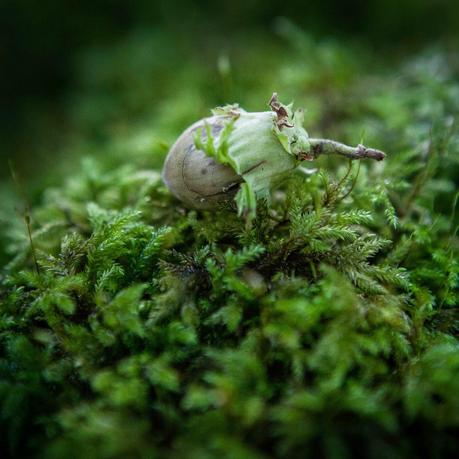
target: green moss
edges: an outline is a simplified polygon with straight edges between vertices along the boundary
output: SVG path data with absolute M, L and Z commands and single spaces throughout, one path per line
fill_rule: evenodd
M 425 56 L 399 69 L 400 78 L 381 77 L 356 80 L 340 75 L 334 77 L 328 62 L 347 57 L 325 44 L 315 51 L 317 75 L 306 72 L 301 59 L 293 71 L 280 56 L 273 70 L 281 85 L 315 83 L 317 101 L 326 94 L 336 99 L 336 105 L 311 114 L 311 123 L 328 128 L 327 136 L 353 142 L 365 127 L 367 143 L 385 148 L 389 156 L 384 164 L 351 164 L 339 159 L 322 158 L 315 165 L 321 170 L 311 174 L 298 173 L 273 194 L 271 205 L 259 201 L 257 216 L 249 229 L 237 214 L 223 210 L 211 213 L 187 210 L 174 200 L 160 181 L 160 164 L 165 152 L 162 142 L 148 137 L 149 127 L 136 135 L 131 130 L 103 145 L 98 156 L 83 163 L 58 188 L 46 190 L 32 207 L 36 270 L 24 227 L 15 222 L 1 227 L 6 263 L 1 273 L 0 358 L 0 429 L 11 454 L 46 457 L 318 457 L 381 457 L 446 456 L 457 448 L 459 392 L 457 217 L 455 210 L 459 139 L 450 120 L 459 113 L 458 71 L 440 61 L 442 78 Z M 299 58 L 309 48 L 306 39 L 302 49 L 290 51 Z M 268 74 L 259 89 L 260 95 L 272 83 Z M 183 113 L 172 120 L 178 135 Z M 131 140 L 146 137 L 144 150 Z M 161 128 L 161 114 L 156 115 L 156 134 Z M 167 101 L 178 104 L 179 93 Z M 323 88 L 324 74 L 332 80 Z

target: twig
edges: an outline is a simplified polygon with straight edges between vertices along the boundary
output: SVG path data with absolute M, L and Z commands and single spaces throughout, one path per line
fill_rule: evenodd
M 323 154 L 338 154 L 354 160 L 355 159 L 359 159 L 368 158 L 380 161 L 384 159 L 385 155 L 382 151 L 375 149 L 366 147 L 360 144 L 356 147 L 351 147 L 335 141 L 324 139 L 310 138 L 309 143 L 311 148 L 310 152 L 306 153 L 301 159 L 312 160 Z
M 19 193 L 23 200 L 24 204 L 23 216 L 27 231 L 31 252 L 36 272 L 40 276 L 40 270 L 36 254 L 35 248 L 33 240 L 31 226 L 31 208 L 25 191 L 14 168 L 11 160 L 9 160 L 9 164 L 11 176 L 13 181 L 16 186 Z

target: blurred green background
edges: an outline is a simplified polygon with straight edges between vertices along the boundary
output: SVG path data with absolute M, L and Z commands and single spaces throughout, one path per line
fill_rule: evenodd
M 216 104 L 236 101 L 258 110 L 269 95 L 258 91 L 269 86 L 269 69 L 308 63 L 307 71 L 314 67 L 307 56 L 291 53 L 295 48 L 295 25 L 311 40 L 311 48 L 317 42 L 340 42 L 339 54 L 347 53 L 369 71 L 384 68 L 389 72 L 393 63 L 403 61 L 405 56 L 427 46 L 453 47 L 459 36 L 459 2 L 444 0 L 379 0 L 357 1 L 321 0 L 307 1 L 291 0 L 287 2 L 250 0 L 236 0 L 220 2 L 179 0 L 175 1 L 113 1 L 3 0 L 0 4 L 0 58 L 3 82 L 0 87 L 0 176 L 3 180 L 10 175 L 6 159 L 11 159 L 29 186 L 58 179 L 57 166 L 64 163 L 63 158 L 70 158 L 69 164 L 85 150 L 75 146 L 83 144 L 97 146 L 113 138 L 113 132 L 142 124 L 154 126 L 164 140 L 170 141 L 184 125 Z M 310 101 L 320 88 L 307 87 L 307 78 L 304 84 L 276 87 L 287 98 Z M 330 63 L 338 74 L 349 72 L 350 59 L 340 61 L 331 51 Z M 268 84 L 256 85 L 260 75 L 267 75 Z

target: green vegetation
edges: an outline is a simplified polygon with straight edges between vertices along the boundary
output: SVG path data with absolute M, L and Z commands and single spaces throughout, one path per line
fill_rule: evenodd
M 0 437 L 13 457 L 143 458 L 394 457 L 447 457 L 457 450 L 459 419 L 458 211 L 459 136 L 456 121 L 459 114 L 459 65 L 448 52 L 433 48 L 401 61 L 384 59 L 375 64 L 369 51 L 328 41 L 316 42 L 286 21 L 277 26 L 279 37 L 268 42 L 245 36 L 231 48 L 211 61 L 197 54 L 167 55 L 167 38 L 144 31 L 105 48 L 88 50 L 80 60 L 78 83 L 68 95 L 68 128 L 61 154 L 54 156 L 52 171 L 17 186 L 31 188 L 32 248 L 22 218 L 12 218 L 14 208 L 24 209 L 24 199 L 8 185 L 1 190 L 0 258 L 4 266 L 0 273 Z M 270 208 L 261 200 L 251 228 L 232 211 L 202 212 L 187 209 L 171 197 L 160 178 L 162 162 L 172 141 L 192 122 L 208 114 L 211 107 L 236 101 L 249 110 L 259 110 L 274 89 L 306 108 L 305 128 L 318 135 L 355 145 L 362 142 L 387 152 L 385 161 L 353 163 L 338 157 L 322 157 L 274 191 Z M 176 63 L 173 74 L 162 66 L 166 58 Z

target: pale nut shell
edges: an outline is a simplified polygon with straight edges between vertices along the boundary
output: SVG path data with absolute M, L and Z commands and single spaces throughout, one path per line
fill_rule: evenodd
M 226 202 L 232 201 L 243 179 L 229 166 L 218 163 L 204 152 L 195 147 L 194 138 L 196 130 L 204 127 L 206 123 L 211 126 L 213 138 L 217 140 L 220 132 L 228 121 L 226 116 L 214 116 L 199 121 L 187 128 L 172 146 L 166 158 L 163 170 L 163 180 L 173 195 L 190 207 L 198 209 L 213 209 Z M 203 143 L 206 139 L 205 129 L 202 129 Z

